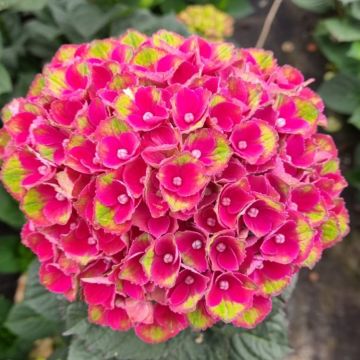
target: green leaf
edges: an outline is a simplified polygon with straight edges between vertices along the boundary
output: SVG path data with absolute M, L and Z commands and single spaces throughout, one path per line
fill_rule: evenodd
M 20 97 L 25 96 L 32 81 L 33 81 L 34 77 L 37 74 L 34 72 L 30 72 L 24 73 L 20 72 L 18 75 L 16 83 L 14 84 L 14 88 L 12 92 L 12 96 L 15 97 Z M 21 219 L 25 220 L 21 216 L 20 221 Z M 22 216 L 22 213 L 19 214 Z
M 354 77 L 349 76 L 344 74 L 339 74 L 334 77 L 328 81 L 326 81 L 321 85 L 319 89 L 319 93 L 322 97 L 328 107 L 329 108 L 340 113 L 350 115 L 360 104 L 360 80 Z
M 21 228 L 25 221 L 22 213 L 19 209 L 19 205 L 5 190 L 1 185 L 0 188 L 0 220 L 8 225 L 17 229 Z
M 177 32 L 181 34 L 187 34 L 187 31 L 184 25 L 177 21 L 177 20 L 173 14 L 169 14 L 161 17 L 153 15 L 151 12 L 145 9 L 139 9 L 132 12 L 125 18 L 121 21 L 116 21 L 112 23 L 110 32 L 111 36 L 117 36 L 121 34 L 129 28 L 135 28 L 140 31 L 150 35 L 160 29 L 163 28 Z
M 350 8 L 350 12 L 351 16 L 357 20 L 360 20 L 360 2 L 356 2 L 352 4 Z
M 347 19 L 334 18 L 330 18 L 323 21 L 324 26 L 325 26 L 333 38 L 340 42 L 348 42 L 360 40 L 360 24 L 351 21 Z
M 248 16 L 253 13 L 253 8 L 249 0 L 220 0 L 215 3 L 216 6 L 221 10 L 227 12 L 231 15 L 237 18 L 242 18 Z
M 66 309 L 68 303 L 66 299 L 61 295 L 57 295 L 46 290 L 39 281 L 38 273 L 39 265 L 37 261 L 34 261 L 31 265 L 28 270 L 28 275 L 27 284 L 25 292 L 25 298 L 24 303 L 30 308 L 36 312 L 38 312 L 45 318 L 50 321 L 59 323 L 63 321 L 65 317 Z
M 321 50 L 325 56 L 330 62 L 334 63 L 337 68 L 341 70 L 341 72 L 348 74 L 353 74 L 357 75 L 360 74 L 360 61 L 351 58 L 347 55 L 350 49 L 351 43 L 344 43 L 334 42 L 330 39 L 330 35 L 328 31 L 324 25 L 320 22 L 316 29 L 315 34 L 315 38 L 318 45 Z
M 69 360 L 85 360 L 88 352 L 91 359 L 95 356 L 105 359 L 154 360 L 163 360 L 167 359 L 178 360 L 194 359 L 199 360 L 269 360 L 282 359 L 289 350 L 287 339 L 287 323 L 284 308 L 284 302 L 279 299 L 274 299 L 273 311 L 265 322 L 253 330 L 238 329 L 230 325 L 217 325 L 200 334 L 187 329 L 172 339 L 165 343 L 154 345 L 147 344 L 138 339 L 132 331 L 124 332 L 115 332 L 110 329 L 89 324 L 86 318 L 80 319 L 85 316 L 83 306 L 74 304 L 69 307 L 68 317 L 76 317 L 75 321 L 69 321 L 70 329 L 64 334 L 73 336 Z
M 0 273 L 15 273 L 20 271 L 19 264 L 17 257 L 17 250 L 19 242 L 18 236 L 10 235 L 4 235 L 0 237 Z
M 67 360 L 80 360 L 84 359 L 89 360 L 95 360 L 104 359 L 104 355 L 101 351 L 97 351 L 93 349 L 90 350 L 87 346 L 86 342 L 84 340 L 77 338 L 75 338 L 71 343 L 69 349 Z
M 359 105 L 354 111 L 348 121 L 349 123 L 353 125 L 359 129 L 360 129 L 360 103 Z
M 40 338 L 47 337 L 57 334 L 57 326 L 55 322 L 50 321 L 43 316 L 32 309 L 25 304 L 27 303 L 21 303 L 19 304 L 15 304 L 11 310 L 5 324 L 8 329 L 18 336 L 24 339 L 29 340 L 35 340 Z
M 67 307 L 66 316 L 66 331 L 63 335 L 67 336 L 75 334 L 77 335 L 81 335 L 85 334 L 87 329 L 89 325 L 87 319 L 87 308 L 85 304 L 81 302 L 75 302 L 77 303 L 72 303 Z
M 33 12 L 42 10 L 46 5 L 48 1 L 49 0 L 17 0 L 13 6 L 12 7 L 16 10 L 20 11 L 24 11 Z
M 360 190 L 360 169 L 353 169 L 351 170 L 346 172 L 345 176 L 348 181 L 350 185 L 359 190 Z
M 1 78 L 0 85 L 0 94 L 2 94 L 10 92 L 12 89 L 12 82 L 9 74 L 7 70 L 4 66 L 4 65 L 0 63 L 0 80 Z
M 10 331 L 21 338 L 32 341 L 40 338 L 59 335 L 63 332 L 64 326 L 64 321 L 66 310 L 68 303 L 64 297 L 53 294 L 46 289 L 39 283 L 38 274 L 39 265 L 36 260 L 29 268 L 24 300 L 22 303 L 14 305 L 9 314 L 5 324 Z
M 81 5 L 75 8 L 72 12 L 68 14 L 70 18 L 72 25 L 77 32 L 85 39 L 90 39 L 102 28 L 108 23 L 112 16 L 111 12 L 105 14 L 97 7 L 93 5 L 87 4 L 89 5 Z
M 352 43 L 348 52 L 347 53 L 348 56 L 359 61 L 360 61 L 360 41 L 357 41 Z
M 319 13 L 320 14 L 325 13 L 334 8 L 334 4 L 333 0 L 292 0 L 294 4 L 304 9 L 315 13 Z
M 163 0 L 160 5 L 160 7 L 163 13 L 176 12 L 176 13 L 179 12 L 185 8 L 187 4 L 186 4 L 184 0 L 175 0 L 169 1 L 167 0 Z
M 3 51 L 3 36 L 1 32 L 0 33 L 0 59 L 1 59 Z
M 0 2 L 0 11 L 2 11 L 10 8 L 15 5 L 16 5 L 16 3 L 20 0 L 4 0 Z
M 145 9 L 140 9 L 135 11 L 121 21 L 117 21 L 112 24 L 110 32 L 111 36 L 117 36 L 124 32 L 127 28 L 135 28 L 140 31 L 150 35 L 160 29 L 165 29 L 169 30 L 174 31 L 180 34 L 187 35 L 188 33 L 185 26 L 177 20 L 175 15 L 171 13 L 164 16 L 155 16 L 149 11 Z
M 287 328 L 288 324 L 283 306 L 278 299 L 273 299 L 274 305 L 273 311 L 267 320 L 252 330 L 244 331 L 234 335 L 231 342 L 231 359 L 235 360 L 265 360 L 284 359 L 290 350 L 288 345 Z
M 40 37 L 45 39 L 49 41 L 52 41 L 61 34 L 60 29 L 52 25 L 46 24 L 34 19 L 35 20 L 28 21 L 24 26 L 24 30 L 29 32 L 29 36 L 36 39 Z
M 4 322 L 10 310 L 12 305 L 10 301 L 11 300 L 6 299 L 3 295 L 0 295 L 0 326 Z

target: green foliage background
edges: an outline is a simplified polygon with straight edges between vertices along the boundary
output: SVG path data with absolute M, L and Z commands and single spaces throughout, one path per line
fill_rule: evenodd
M 321 51 L 330 63 L 330 75 L 324 81 L 319 88 L 319 92 L 325 102 L 327 108 L 344 117 L 348 123 L 360 130 L 360 0 L 292 0 L 295 4 L 305 9 L 321 15 L 322 17 L 319 21 L 314 32 L 314 37 Z M 346 177 L 351 185 L 360 190 L 360 140 L 352 156 L 354 160 L 351 169 L 346 173 Z M 359 192 L 357 195 L 360 198 Z

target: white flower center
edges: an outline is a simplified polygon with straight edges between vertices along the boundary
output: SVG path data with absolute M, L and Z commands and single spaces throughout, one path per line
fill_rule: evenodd
M 239 141 L 237 147 L 238 145 L 238 149 L 242 150 L 247 148 L 247 146 L 248 146 L 246 141 Z
M 192 247 L 193 249 L 197 250 L 202 248 L 202 241 L 200 240 L 195 240 L 194 242 L 193 240 Z
M 200 150 L 196 149 L 193 149 L 195 150 L 191 150 L 193 151 L 191 152 L 193 156 L 197 159 L 198 159 L 200 158 L 202 154 Z
M 222 290 L 228 290 L 229 288 L 229 282 L 226 280 L 221 280 L 219 283 L 219 288 Z
M 75 222 L 71 223 L 69 227 L 70 227 L 70 230 L 74 230 L 77 226 Z
M 168 253 L 166 253 L 163 258 L 164 263 L 168 263 L 166 264 L 173 262 L 174 257 L 173 256 L 172 254 Z
M 284 235 L 282 234 L 276 234 L 275 238 L 275 242 L 278 244 L 282 244 L 284 243 L 286 239 Z
M 64 195 L 60 193 L 56 193 L 55 198 L 59 201 L 61 201 L 65 200 L 65 196 Z
M 173 181 L 172 181 L 175 186 L 181 186 L 183 182 L 181 177 L 177 176 L 173 178 Z
M 276 121 L 276 126 L 280 128 L 285 126 L 286 124 L 286 120 L 283 118 L 278 118 Z
M 115 306 L 119 308 L 119 307 L 123 307 L 124 303 L 122 299 L 116 299 L 115 302 Z
M 226 249 L 226 245 L 223 243 L 221 242 L 216 245 L 216 250 L 219 252 L 224 252 Z
M 143 119 L 145 122 L 151 120 L 153 117 L 154 116 L 153 113 L 149 112 L 145 112 L 143 115 Z
M 188 275 L 185 279 L 185 284 L 189 285 L 193 284 L 195 280 L 194 279 L 193 277 L 189 275 L 189 277 Z
M 289 208 L 292 210 L 297 211 L 298 209 L 298 207 L 296 203 L 292 202 L 289 204 Z
M 216 224 L 216 220 L 213 218 L 208 218 L 207 221 L 207 225 L 211 227 L 214 227 Z
M 94 237 L 90 236 L 88 239 L 88 243 L 89 245 L 93 245 L 96 244 L 96 239 Z
M 119 195 L 117 199 L 118 201 L 121 205 L 125 205 L 129 200 L 129 198 L 126 194 L 122 194 L 120 195 Z
M 93 163 L 97 165 L 98 164 L 100 163 L 100 160 L 97 156 L 96 154 L 95 157 L 93 159 Z
M 186 113 L 184 116 L 184 120 L 186 123 L 190 123 L 194 121 L 194 117 L 193 113 Z
M 47 166 L 43 165 L 38 167 L 38 172 L 42 175 L 46 175 L 47 171 Z
M 117 157 L 120 159 L 124 159 L 128 156 L 128 152 L 127 149 L 121 148 L 122 149 L 118 149 L 117 152 Z
M 225 206 L 229 206 L 231 203 L 231 199 L 228 197 L 224 197 L 221 202 L 222 205 Z
M 256 218 L 258 216 L 259 212 L 260 211 L 256 208 L 250 208 L 248 212 L 247 211 L 248 216 L 253 217 L 251 218 Z
M 127 96 L 133 100 L 135 98 L 134 94 L 130 88 L 125 88 L 123 91 Z

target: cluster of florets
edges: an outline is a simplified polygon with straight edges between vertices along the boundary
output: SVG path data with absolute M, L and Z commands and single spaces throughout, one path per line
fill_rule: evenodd
M 195 33 L 209 40 L 214 41 L 222 40 L 233 35 L 234 29 L 234 18 L 228 14 L 218 9 L 213 4 L 207 4 L 205 5 L 191 5 L 187 7 L 176 16 L 180 22 L 184 23 L 190 33 Z
M 80 298 L 88 304 L 90 321 L 119 330 L 134 328 L 137 335 L 145 341 L 161 343 L 189 326 L 204 330 L 220 320 L 238 327 L 253 327 L 264 319 L 271 309 L 272 297 L 280 294 L 301 267 L 315 265 L 325 249 L 342 239 L 348 231 L 348 215 L 340 194 L 346 183 L 340 173 L 336 147 L 329 136 L 317 133 L 317 125 L 326 125 L 322 101 L 308 86 L 301 73 L 291 66 L 278 66 L 271 53 L 257 49 L 238 49 L 227 43 L 210 43 L 196 36 L 186 38 L 161 30 L 150 38 L 135 31 L 128 31 L 124 36 L 78 45 L 64 45 L 34 81 L 26 97 L 14 100 L 1 111 L 4 125 L 0 132 L 3 184 L 20 205 L 28 221 L 22 230 L 22 241 L 40 258 L 40 281 L 52 292 L 64 294 L 70 301 Z

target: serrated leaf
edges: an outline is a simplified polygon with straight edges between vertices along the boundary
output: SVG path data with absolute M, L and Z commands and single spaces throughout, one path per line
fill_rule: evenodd
M 168 342 L 156 345 L 149 345 L 138 339 L 132 331 L 124 332 L 115 332 L 110 329 L 90 324 L 84 318 L 86 325 L 77 319 L 76 324 L 71 327 L 69 333 L 73 334 L 77 342 L 74 346 L 73 354 L 78 354 L 76 360 L 85 360 L 83 349 L 87 349 L 90 354 L 100 354 L 105 359 L 115 358 L 121 360 L 125 359 L 148 360 L 186 360 L 190 359 L 199 360 L 275 360 L 280 360 L 289 350 L 287 339 L 287 323 L 284 310 L 284 302 L 279 299 L 274 299 L 273 311 L 266 321 L 253 330 L 238 329 L 230 325 L 217 325 L 200 334 L 189 329 L 185 330 Z M 76 313 L 77 305 L 68 314 Z M 76 359 L 72 356 L 71 360 Z
M 320 86 L 319 91 L 320 96 L 322 97 L 328 107 L 329 108 L 340 113 L 350 115 L 360 104 L 360 80 L 354 77 L 347 75 L 343 74 L 339 74 L 329 80 L 325 82 Z
M 21 228 L 25 221 L 24 217 L 22 213 L 19 209 L 18 203 L 14 200 L 12 198 L 5 190 L 1 185 L 0 187 L 0 220 L 8 225 L 17 229 Z
M 288 345 L 287 330 L 287 322 L 284 310 L 278 299 L 274 299 L 274 310 L 267 320 L 252 330 L 240 332 L 232 337 L 231 346 L 231 359 L 234 360 L 279 360 L 284 359 L 290 350 Z
M 71 303 L 67 308 L 66 313 L 66 331 L 62 334 L 65 336 L 76 334 L 77 335 L 81 335 L 85 334 L 89 326 L 87 319 L 87 309 L 85 304 L 81 302 Z
M 8 329 L 18 336 L 24 339 L 29 340 L 34 340 L 45 337 L 48 337 L 56 334 L 57 330 L 57 326 L 56 322 L 50 321 L 43 316 L 33 310 L 24 303 L 15 304 L 11 310 L 5 324 Z
M 67 360 L 80 360 L 84 359 L 89 360 L 95 360 L 104 359 L 104 354 L 99 351 L 91 350 L 88 348 L 85 341 L 81 339 L 77 338 L 73 339 L 70 345 Z
M 31 265 L 28 270 L 28 274 L 27 285 L 25 291 L 25 297 L 24 304 L 36 312 L 38 312 L 45 318 L 51 321 L 59 323 L 63 321 L 65 317 L 66 309 L 68 302 L 63 296 L 54 294 L 50 292 L 41 285 L 39 281 L 38 273 L 39 265 L 37 261 L 34 261 Z

